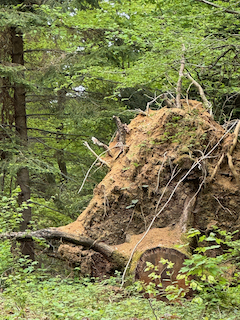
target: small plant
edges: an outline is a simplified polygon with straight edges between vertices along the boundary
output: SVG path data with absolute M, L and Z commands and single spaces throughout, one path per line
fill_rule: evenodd
M 159 266 L 155 266 L 150 262 L 146 261 L 147 266 L 144 271 L 147 272 L 151 271 L 148 276 L 151 281 L 147 284 L 142 283 L 142 290 L 147 293 L 151 297 L 161 296 L 165 296 L 169 301 L 174 301 L 178 300 L 183 297 L 184 297 L 185 294 L 183 289 L 178 287 L 176 283 L 172 278 L 174 272 L 173 269 L 174 263 L 168 260 L 169 259 L 160 258 L 162 259 L 158 262 L 160 263 L 164 266 L 163 270 L 160 270 Z M 162 281 L 166 280 L 170 283 L 167 287 L 163 288 Z M 166 270 L 166 273 L 169 278 L 168 279 L 163 279 L 163 272 L 165 272 Z
M 188 238 L 197 237 L 199 246 L 195 249 L 195 253 L 188 259 L 184 260 L 184 268 L 183 266 L 180 271 L 182 273 L 177 276 L 177 279 L 183 279 L 190 284 L 189 285 L 198 295 L 192 300 L 196 300 L 199 303 L 203 303 L 209 306 L 226 306 L 229 302 L 229 289 L 230 285 L 238 285 L 240 276 L 238 259 L 240 252 L 240 240 L 233 240 L 233 237 L 236 232 L 232 233 L 220 230 L 214 226 L 215 232 L 211 232 L 208 236 L 202 235 L 199 230 L 191 229 L 188 233 Z M 213 250 L 219 249 L 222 253 L 217 256 Z M 230 272 L 228 271 L 234 267 L 234 272 Z M 187 280 L 190 276 L 192 280 Z
M 141 164 L 136 162 L 132 162 L 132 163 L 136 168 L 140 166 L 141 166 Z

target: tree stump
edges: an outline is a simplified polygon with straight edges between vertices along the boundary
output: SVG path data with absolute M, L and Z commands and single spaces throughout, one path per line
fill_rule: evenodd
M 177 280 L 177 276 L 183 265 L 183 263 L 187 256 L 181 252 L 175 249 L 171 248 L 160 247 L 156 247 L 145 251 L 141 256 L 137 263 L 135 271 L 135 280 L 143 281 L 146 286 L 151 282 L 155 283 L 158 289 L 157 285 L 162 284 L 160 291 L 164 292 L 165 289 L 170 285 L 178 285 L 178 287 L 183 289 L 188 292 L 188 295 L 191 294 L 188 287 L 185 283 L 184 279 Z M 145 270 L 147 266 L 146 262 L 149 262 L 158 267 L 157 271 L 152 270 L 146 271 Z M 168 264 L 163 264 L 160 262 L 162 258 L 174 263 L 173 268 L 167 268 Z M 160 276 L 160 278 L 153 280 L 148 276 L 153 272 Z M 161 293 L 156 297 L 165 301 L 164 294 Z

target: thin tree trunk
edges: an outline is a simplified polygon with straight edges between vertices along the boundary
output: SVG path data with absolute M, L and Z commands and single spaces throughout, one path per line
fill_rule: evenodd
M 26 93 L 24 84 L 14 84 L 14 100 L 15 122 L 16 129 L 18 136 L 21 145 L 27 147 L 27 142 L 28 138 L 27 133 L 26 112 L 26 108 L 25 95 Z M 23 37 L 21 33 L 17 32 L 15 27 L 11 27 L 12 45 L 12 62 L 20 65 L 24 65 L 23 50 Z M 23 167 L 18 171 L 17 176 L 17 182 L 21 189 L 18 200 L 20 206 L 23 202 L 27 202 L 30 198 L 29 176 L 29 172 L 27 167 Z M 31 259 L 34 259 L 34 252 L 33 241 L 32 240 L 21 243 L 21 251 L 23 255 L 29 255 Z M 27 208 L 23 210 L 23 220 L 21 224 L 21 231 L 25 231 L 28 227 L 29 223 L 31 219 L 31 207 L 27 207 Z

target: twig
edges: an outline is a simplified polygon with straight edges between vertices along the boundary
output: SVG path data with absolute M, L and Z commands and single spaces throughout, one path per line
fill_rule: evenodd
M 100 156 L 99 156 L 94 152 L 86 141 L 82 144 L 85 146 L 92 152 L 97 159 L 97 160 L 101 162 L 110 168 L 110 166 L 107 162 L 100 158 Z
M 179 76 L 176 89 L 176 106 L 177 108 L 181 108 L 181 100 L 180 102 L 181 97 L 181 93 L 182 77 L 184 76 L 183 73 L 185 66 L 185 56 L 184 58 L 185 47 L 183 43 L 182 49 L 183 53 L 182 57 L 181 62 L 179 73 Z
M 83 181 L 81 186 L 78 192 L 79 193 L 80 193 L 84 185 L 89 174 L 91 170 L 97 162 L 98 160 L 97 158 L 92 164 L 86 174 Z M 100 157 L 106 153 L 108 151 L 103 151 L 105 152 L 101 153 L 99 157 Z M 115 148 L 117 148 L 117 146 L 115 146 L 111 148 L 108 149 L 111 150 Z
M 149 102 L 147 104 L 146 109 L 144 115 L 145 113 L 148 117 L 149 113 L 149 109 L 150 105 L 156 101 L 156 100 L 162 96 L 162 94 L 159 95 Z
M 153 307 L 150 299 L 148 299 L 149 304 L 154 316 L 156 319 L 157 320 L 158 320 L 158 318 L 155 311 Z
M 145 226 L 145 231 L 147 229 L 146 220 L 146 219 L 143 212 L 142 206 L 140 205 L 141 214 L 142 214 Z
M 103 192 L 104 196 L 104 217 L 103 217 L 104 219 L 107 215 L 107 205 L 109 208 L 109 204 L 106 194 L 106 189 L 105 185 L 102 185 Z
M 158 201 L 155 209 L 155 213 L 157 213 L 157 212 L 159 205 L 160 204 L 163 197 L 164 196 L 167 189 L 169 185 L 176 176 L 180 173 L 181 169 L 178 170 L 176 174 L 175 172 L 176 170 L 178 165 L 176 165 L 172 172 L 171 177 L 165 187 Z
M 84 185 L 89 174 L 91 170 L 97 162 L 98 160 L 97 158 L 92 164 L 87 172 L 80 188 L 78 192 L 78 195 L 80 193 Z
M 186 102 L 189 107 L 189 103 L 188 99 L 189 95 L 189 91 L 193 83 L 194 82 L 191 82 L 186 92 Z

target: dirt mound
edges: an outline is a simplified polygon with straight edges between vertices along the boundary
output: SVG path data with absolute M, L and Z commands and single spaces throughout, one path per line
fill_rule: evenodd
M 222 228 L 233 230 L 240 226 L 239 210 L 240 206 L 240 187 L 237 181 L 240 171 L 240 146 L 239 142 L 232 150 L 232 156 L 228 157 L 229 149 L 233 144 L 235 134 L 226 132 L 222 126 L 215 122 L 199 101 L 182 101 L 183 109 L 164 107 L 158 111 L 150 111 L 149 117 L 140 114 L 128 124 L 129 131 L 126 135 L 126 146 L 124 152 L 117 157 L 119 150 L 116 138 L 110 145 L 112 156 L 107 155 L 103 158 L 110 166 L 109 172 L 94 190 L 94 196 L 86 209 L 75 222 L 60 228 L 61 231 L 87 236 L 97 241 L 101 241 L 113 246 L 124 254 L 129 255 L 131 250 L 154 218 L 151 231 L 141 244 L 140 251 L 159 246 L 172 247 L 181 241 L 181 235 L 190 227 L 197 228 L 203 231 L 210 230 L 210 225 L 215 224 Z

